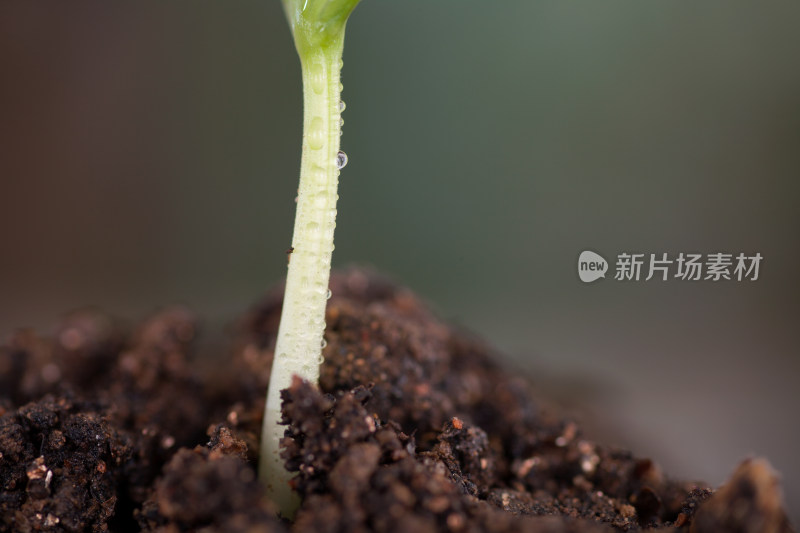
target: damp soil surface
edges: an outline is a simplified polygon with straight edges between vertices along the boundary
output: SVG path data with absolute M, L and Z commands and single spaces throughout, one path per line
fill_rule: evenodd
M 539 404 L 532 384 L 505 369 L 486 345 L 442 323 L 409 291 L 364 271 L 351 270 L 332 277 L 325 346 L 319 388 L 297 379 L 284 393 L 285 459 L 303 503 L 292 522 L 279 517 L 255 476 L 261 420 L 281 305 L 281 289 L 267 296 L 244 318 L 226 347 L 209 366 L 195 360 L 196 320 L 184 309 L 166 309 L 130 331 L 98 312 L 86 311 L 68 316 L 52 336 L 21 330 L 0 348 L 0 531 L 5 532 L 361 532 L 585 532 L 655 530 L 693 532 L 790 532 L 775 473 L 764 460 L 750 460 L 736 467 L 729 481 L 716 491 L 702 483 L 670 479 L 653 460 L 588 439 L 577 424 Z

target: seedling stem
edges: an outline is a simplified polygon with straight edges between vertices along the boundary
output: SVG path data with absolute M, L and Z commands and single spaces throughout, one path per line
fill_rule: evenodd
M 268 494 L 284 516 L 291 517 L 299 502 L 289 485 L 291 474 L 286 470 L 280 457 L 280 443 L 285 427 L 281 425 L 281 390 L 288 388 L 294 374 L 314 383 L 318 382 L 325 325 L 325 316 L 334 234 L 339 170 L 347 158 L 339 151 L 341 126 L 341 89 L 340 78 L 345 22 L 359 0 L 282 0 L 301 62 L 304 102 L 302 154 L 296 216 L 282 312 L 266 404 L 262 437 L 259 475 L 266 485 Z

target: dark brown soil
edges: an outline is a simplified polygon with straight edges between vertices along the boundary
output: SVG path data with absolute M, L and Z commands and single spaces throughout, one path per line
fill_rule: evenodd
M 530 384 L 500 367 L 488 348 L 440 323 L 410 292 L 355 269 L 332 278 L 320 390 L 298 379 L 284 394 L 284 414 L 287 427 L 285 458 L 288 468 L 299 473 L 293 483 L 303 500 L 294 522 L 279 519 L 255 477 L 262 410 L 280 310 L 280 290 L 265 299 L 246 319 L 229 353 L 221 354 L 209 373 L 190 366 L 197 325 L 181 308 L 161 312 L 130 335 L 101 314 L 86 311 L 69 317 L 51 339 L 21 330 L 0 352 L 0 531 L 131 532 L 437 532 L 582 532 L 650 529 L 695 532 L 790 532 L 775 474 L 763 460 L 751 460 L 739 466 L 729 482 L 716 492 L 701 484 L 669 480 L 652 461 L 588 440 L 574 423 L 539 406 Z

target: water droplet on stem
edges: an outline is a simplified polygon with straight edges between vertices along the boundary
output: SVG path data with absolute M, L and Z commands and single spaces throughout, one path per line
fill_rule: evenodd
M 325 87 L 325 71 L 324 66 L 320 63 L 314 63 L 311 68 L 311 82 L 312 90 L 317 94 L 321 94 Z
M 324 124 L 321 117 L 314 117 L 311 122 L 308 138 L 308 144 L 310 148 L 316 150 L 322 148 L 325 138 Z
M 348 162 L 348 158 L 345 152 L 343 151 L 339 151 L 337 155 L 336 162 L 337 169 L 341 169 L 345 167 L 346 166 Z

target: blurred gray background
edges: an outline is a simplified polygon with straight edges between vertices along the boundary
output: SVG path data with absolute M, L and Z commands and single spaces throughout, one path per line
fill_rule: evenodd
M 798 454 L 800 391 L 800 281 L 800 185 L 800 2 L 636 2 L 630 1 L 508 2 L 363 0 L 350 21 L 345 52 L 343 146 L 351 160 L 342 174 L 334 265 L 368 264 L 417 290 L 443 317 L 484 337 L 549 395 L 584 417 L 593 436 L 655 458 L 669 474 L 719 483 L 749 453 L 766 456 L 782 474 L 794 521 L 800 521 L 800 460 Z M 5 338 L 16 326 L 31 325 L 46 330 L 68 309 L 91 303 L 132 321 L 163 304 L 186 303 L 201 316 L 213 337 L 285 274 L 299 164 L 302 107 L 299 66 L 278 0 L 262 1 L 3 3 L 0 9 L 0 334 Z M 619 252 L 759 252 L 765 257 L 757 282 L 579 282 L 576 257 L 587 248 L 612 260 Z

